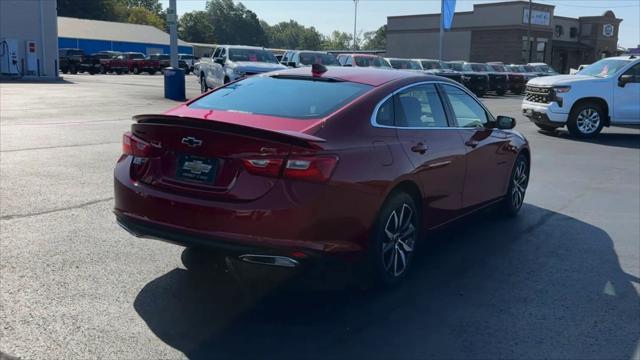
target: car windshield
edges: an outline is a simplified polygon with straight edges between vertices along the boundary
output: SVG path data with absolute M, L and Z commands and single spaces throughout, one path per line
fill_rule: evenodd
M 505 66 L 497 64 L 493 64 L 495 65 L 489 65 L 491 69 L 492 69 L 497 72 L 506 72 L 507 70 Z
M 422 64 L 423 69 L 427 70 L 432 69 L 443 69 L 443 67 L 439 62 L 435 61 L 421 61 L 421 66 Z
M 423 70 L 418 62 L 406 59 L 389 59 L 389 62 L 393 68 L 398 69 L 420 70 Z
M 489 71 L 487 65 L 481 64 L 471 63 L 467 63 L 463 65 L 463 69 L 466 71 L 483 72 Z
M 611 59 L 604 59 L 588 66 L 581 70 L 576 74 L 580 75 L 584 75 L 602 78 L 607 78 L 613 76 L 623 67 L 629 63 L 627 60 Z
M 368 85 L 349 82 L 339 82 L 319 81 L 281 77 L 256 76 L 248 78 L 218 89 L 192 103 L 189 107 L 199 109 L 206 109 L 256 114 L 299 119 L 310 119 L 323 117 L 331 113 L 372 88 Z
M 325 53 L 300 53 L 300 63 L 304 65 L 320 64 L 325 65 L 339 65 L 338 61 L 334 55 Z
M 278 63 L 277 58 L 270 52 L 265 50 L 257 49 L 253 49 L 231 48 L 229 51 L 229 60 L 236 62 L 259 62 L 274 63 Z
M 354 58 L 355 62 L 358 67 L 383 67 L 387 68 L 391 66 L 383 59 L 379 57 L 363 56 L 355 56 Z
M 557 73 L 553 68 L 547 65 L 536 65 L 534 66 L 533 66 L 536 71 L 547 73 Z
M 144 54 L 140 53 L 133 53 L 128 56 L 132 59 L 143 59 L 145 58 Z
M 449 69 L 451 69 L 457 71 L 463 71 L 465 70 L 462 63 L 444 63 L 445 66 Z

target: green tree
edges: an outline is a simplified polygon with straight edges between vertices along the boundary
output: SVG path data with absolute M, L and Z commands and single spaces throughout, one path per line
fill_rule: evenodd
M 364 34 L 364 43 L 362 48 L 366 50 L 386 50 L 386 25 L 382 25 L 378 30 L 366 32 Z
M 130 9 L 139 8 L 143 8 L 148 10 L 152 12 L 157 16 L 161 16 L 163 12 L 163 7 L 159 0 L 117 0 L 117 2 L 125 6 Z
M 231 0 L 209 0 L 206 5 L 206 10 L 210 17 L 214 31 L 214 37 L 219 43 L 232 44 L 240 44 L 262 46 L 266 46 L 268 43 L 267 35 L 260 22 L 256 14 L 248 9 L 241 3 L 236 4 Z
M 325 36 L 322 43 L 322 48 L 326 50 L 344 50 L 349 49 L 353 36 L 345 32 L 333 31 L 330 36 Z
M 209 43 L 215 43 L 214 30 L 211 19 L 206 11 L 194 11 L 183 14 L 179 19 L 178 30 L 180 39 L 190 42 Z
M 296 49 L 317 50 L 322 47 L 322 35 L 313 27 L 306 27 L 292 20 L 285 22 L 281 22 L 272 26 L 268 26 L 266 30 L 268 37 L 268 42 L 270 47 L 275 48 Z M 262 27 L 265 28 L 265 22 Z
M 88 19 L 113 21 L 117 20 L 116 7 L 117 3 L 113 0 L 58 0 L 57 2 L 58 16 Z
M 164 19 L 159 16 L 150 10 L 146 8 L 140 7 L 135 7 L 133 8 L 129 8 L 127 12 L 128 14 L 126 21 L 129 23 L 138 24 L 150 25 L 155 27 L 161 30 L 165 31 L 166 25 Z

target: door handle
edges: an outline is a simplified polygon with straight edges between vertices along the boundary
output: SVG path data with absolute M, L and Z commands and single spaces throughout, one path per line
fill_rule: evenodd
M 411 151 L 422 154 L 425 154 L 428 149 L 429 148 L 422 143 L 417 143 L 417 144 L 411 147 Z
M 477 141 L 473 140 L 469 140 L 465 142 L 465 145 L 470 147 L 473 148 L 478 147 L 476 146 L 480 143 Z

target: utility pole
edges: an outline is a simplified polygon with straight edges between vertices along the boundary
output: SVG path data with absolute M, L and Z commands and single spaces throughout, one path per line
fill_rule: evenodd
M 531 39 L 531 31 L 532 11 L 532 0 L 529 0 L 529 6 L 528 21 L 527 36 L 528 56 L 528 63 L 532 63 L 532 51 L 533 43 Z
M 353 41 L 353 50 L 356 50 L 357 48 L 357 23 L 357 13 L 358 1 L 360 0 L 353 0 L 354 2 L 354 22 Z
M 170 36 L 170 57 L 171 67 L 175 68 L 179 68 L 178 59 L 177 24 L 176 0 L 170 0 L 169 5 L 168 14 L 171 18 L 169 22 Z

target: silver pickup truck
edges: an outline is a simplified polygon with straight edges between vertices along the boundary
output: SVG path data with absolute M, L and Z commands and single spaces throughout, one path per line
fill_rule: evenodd
M 275 56 L 269 50 L 259 47 L 255 47 L 232 45 L 221 45 L 216 48 L 210 58 L 203 58 L 197 65 L 197 73 L 200 84 L 201 92 L 205 92 L 211 89 L 243 77 L 271 71 L 286 69 L 286 66 L 280 64 Z

